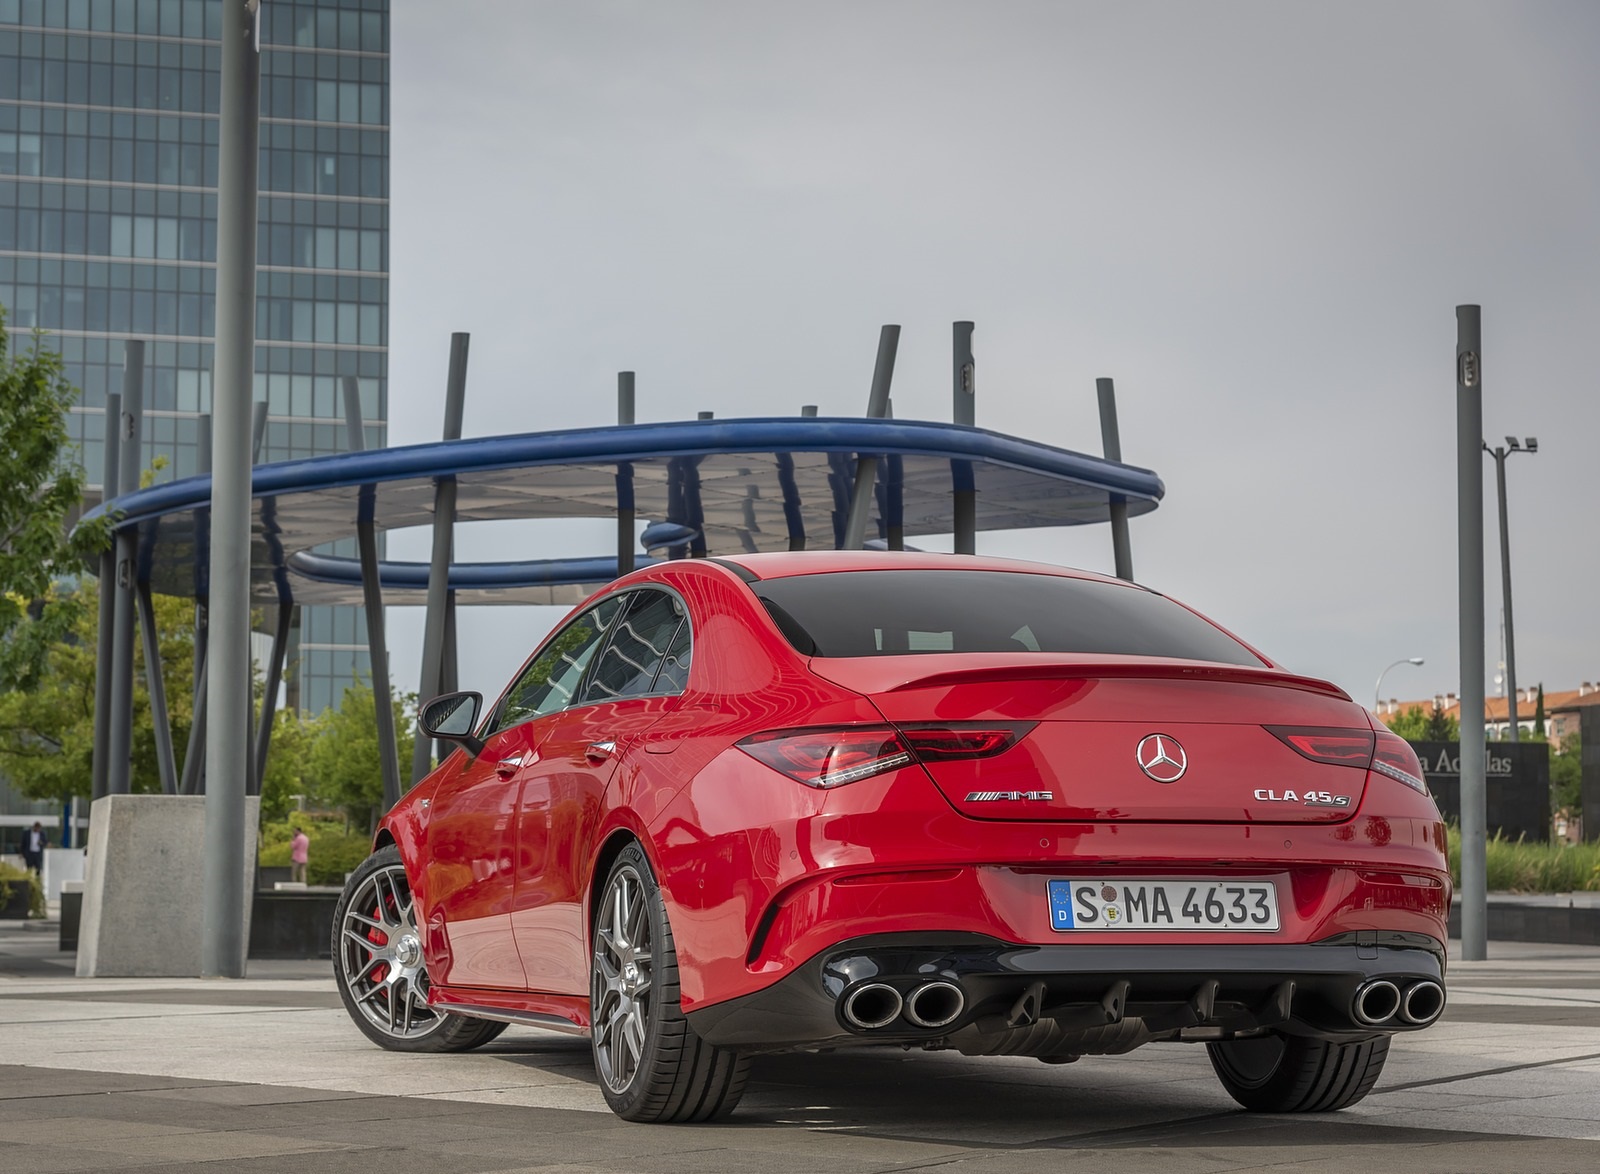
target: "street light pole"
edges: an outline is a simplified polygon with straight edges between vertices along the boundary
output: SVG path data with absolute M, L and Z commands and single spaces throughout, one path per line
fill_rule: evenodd
M 1509 739 L 1513 744 L 1520 741 L 1515 663 L 1515 653 L 1509 544 L 1505 461 L 1509 455 L 1520 452 L 1537 453 L 1537 437 L 1526 437 L 1525 448 L 1516 437 L 1507 436 L 1507 446 L 1491 448 L 1485 441 L 1482 448 L 1495 460 L 1499 514 L 1499 533 L 1501 557 L 1503 610 L 1505 631 L 1506 681 L 1508 704 Z
M 1393 668 L 1403 664 L 1408 664 L 1420 666 L 1425 663 L 1423 657 L 1411 657 L 1397 660 L 1386 667 L 1379 675 L 1375 688 L 1375 698 L 1374 713 L 1381 703 L 1381 687 L 1384 676 Z

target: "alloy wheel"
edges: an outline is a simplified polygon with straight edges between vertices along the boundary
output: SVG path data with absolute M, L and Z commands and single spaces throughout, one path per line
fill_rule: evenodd
M 439 1014 L 427 1006 L 428 980 L 415 918 L 414 901 L 402 866 L 396 864 L 376 869 L 362 881 L 346 907 L 339 939 L 343 979 L 356 1009 L 377 1031 L 401 1041 L 426 1035 L 439 1026 Z
M 592 995 L 594 1050 L 601 1077 L 613 1092 L 624 1092 L 638 1074 L 649 1030 L 654 1001 L 653 933 L 647 891 L 638 873 L 631 866 L 619 870 L 611 879 L 601 901 L 593 961 Z

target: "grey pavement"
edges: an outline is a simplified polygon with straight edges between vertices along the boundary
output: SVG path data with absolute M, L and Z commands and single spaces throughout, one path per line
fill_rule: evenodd
M 892 1049 L 760 1058 L 744 1102 L 730 1123 L 708 1126 L 639 1126 L 618 1121 L 605 1109 L 583 1040 L 516 1027 L 482 1050 L 458 1056 L 400 1056 L 373 1047 L 346 1021 L 326 962 L 252 963 L 246 980 L 78 980 L 69 955 L 56 951 L 54 929 L 0 922 L 0 1172 L 227 1169 L 304 1173 L 398 1169 L 453 1172 L 863 1172 L 945 1169 L 976 1174 L 1047 1170 L 1211 1171 L 1593 1171 L 1600 1168 L 1600 949 L 1492 942 L 1490 962 L 1451 965 L 1451 1005 L 1437 1027 L 1397 1041 L 1382 1081 L 1364 1102 L 1339 1114 L 1280 1117 L 1243 1112 L 1220 1089 L 1200 1046 L 1155 1044 L 1132 1054 L 1051 1067 L 1026 1058 L 986 1059 Z

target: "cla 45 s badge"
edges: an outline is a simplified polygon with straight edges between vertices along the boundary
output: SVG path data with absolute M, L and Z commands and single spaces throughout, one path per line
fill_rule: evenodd
M 1287 790 L 1281 793 L 1270 789 L 1256 789 L 1253 797 L 1260 802 L 1300 803 L 1306 806 L 1334 808 L 1348 808 L 1351 804 L 1351 797 L 1342 795 L 1334 795 L 1326 791 L 1310 791 L 1300 794 L 1293 790 Z

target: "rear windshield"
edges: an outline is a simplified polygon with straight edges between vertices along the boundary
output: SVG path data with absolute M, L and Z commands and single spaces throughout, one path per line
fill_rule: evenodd
M 827 658 L 946 652 L 1035 652 L 1156 656 L 1255 666 L 1264 663 L 1248 649 L 1205 620 L 1160 595 L 1139 588 L 1052 575 L 987 571 L 931 570 L 886 570 L 825 573 L 759 581 L 751 585 L 788 639 L 803 653 Z

